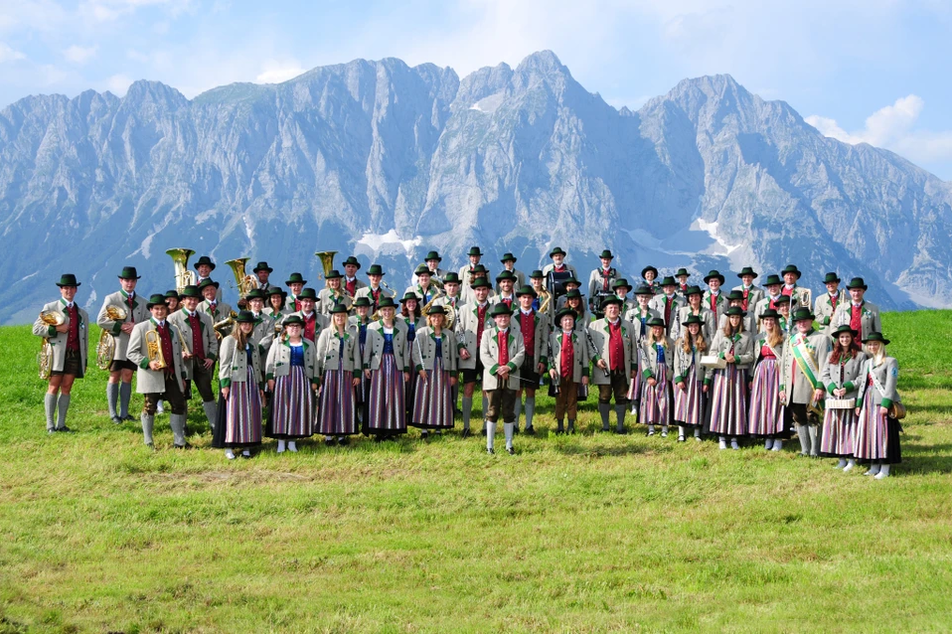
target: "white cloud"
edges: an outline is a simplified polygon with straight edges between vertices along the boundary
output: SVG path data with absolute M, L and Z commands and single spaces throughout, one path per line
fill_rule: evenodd
M 191 0 L 87 0 L 79 6 L 79 13 L 91 18 L 96 22 L 107 22 L 115 20 L 124 15 L 133 13 L 141 8 L 153 6 L 164 8 L 171 16 L 176 17 L 191 8 Z
M 289 80 L 307 71 L 305 70 L 297 60 L 293 60 L 286 62 L 269 61 L 264 63 L 262 72 L 257 75 L 255 79 L 255 83 L 270 84 L 282 83 Z
M 81 65 L 84 64 L 90 60 L 97 54 L 98 46 L 83 47 L 76 45 L 72 45 L 63 52 L 64 57 L 69 61 L 75 64 Z
M 925 163 L 952 160 L 952 131 L 931 131 L 914 128 L 926 103 L 914 93 L 896 100 L 892 105 L 883 107 L 866 118 L 864 129 L 848 132 L 833 119 L 816 115 L 806 116 L 805 121 L 816 128 L 824 135 L 851 144 L 867 143 L 874 146 L 889 149 L 917 163 Z
M 116 74 L 109 77 L 106 81 L 106 89 L 120 97 L 124 96 L 129 87 L 134 81 L 124 74 Z
M 0 42 L 0 63 L 22 60 L 26 59 L 26 55 L 19 51 L 15 50 L 5 43 Z

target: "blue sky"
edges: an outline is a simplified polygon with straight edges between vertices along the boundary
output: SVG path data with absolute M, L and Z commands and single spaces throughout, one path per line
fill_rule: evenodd
M 796 3 L 746 0 L 458 0 L 393 2 L 185 0 L 0 0 L 0 107 L 35 93 L 63 93 L 71 97 L 88 88 L 122 95 L 133 79 L 161 80 L 191 97 L 212 87 L 237 81 L 280 82 L 312 67 L 364 58 L 398 57 L 412 64 L 430 62 L 454 68 L 461 76 L 477 68 L 504 62 L 515 65 L 530 52 L 551 48 L 584 86 L 615 106 L 639 107 L 647 98 L 667 92 L 682 78 L 726 72 L 764 98 L 785 100 L 823 132 L 849 142 L 867 142 L 893 150 L 946 179 L 952 180 L 952 93 L 948 66 L 952 56 L 952 2 L 941 0 L 802 0 Z

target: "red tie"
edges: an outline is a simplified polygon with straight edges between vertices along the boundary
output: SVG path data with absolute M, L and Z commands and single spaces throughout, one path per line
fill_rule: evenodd
M 832 295 L 831 298 L 831 304 L 834 311 L 835 311 L 837 306 L 838 300 L 838 295 Z
M 749 290 L 745 289 L 743 291 L 743 295 L 744 299 L 743 300 L 742 307 L 746 312 L 748 308 L 748 302 Z
M 673 302 L 673 298 L 666 298 L 665 303 L 665 312 L 664 316 L 665 324 L 667 325 L 671 323 L 670 314 L 671 310 L 671 306 Z
M 508 331 L 500 331 L 498 334 L 499 358 L 499 365 L 502 366 L 508 364 L 509 360 L 508 345 Z
M 488 304 L 481 307 L 477 307 L 478 324 L 477 325 L 477 346 L 480 345 L 485 325 L 485 318 Z
M 712 294 L 710 297 L 711 303 L 711 309 L 712 311 L 716 311 L 717 296 Z
M 609 288 L 609 277 L 610 269 L 606 270 L 602 269 L 603 283 L 603 290 L 608 292 Z

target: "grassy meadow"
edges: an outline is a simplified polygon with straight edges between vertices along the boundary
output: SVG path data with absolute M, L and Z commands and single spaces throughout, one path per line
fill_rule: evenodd
M 79 433 L 46 435 L 42 407 L 45 385 L 36 376 L 35 354 L 40 344 L 27 327 L 0 327 L 0 632 L 196 632 L 743 631 L 949 631 L 952 623 L 952 310 L 884 315 L 884 329 L 900 365 L 900 390 L 910 410 L 902 437 L 904 462 L 882 481 L 832 469 L 833 460 L 800 458 L 796 439 L 780 453 L 765 452 L 761 443 L 721 452 L 714 441 L 675 443 L 676 435 L 646 437 L 640 425 L 628 436 L 598 433 L 594 399 L 584 406 L 579 436 L 554 437 L 551 398 L 538 397 L 535 438 L 516 437 L 517 456 L 503 453 L 487 457 L 481 436 L 463 440 L 454 432 L 424 444 L 415 430 L 398 442 L 377 444 L 364 439 L 343 448 L 307 441 L 299 453 L 276 455 L 272 440 L 251 460 L 228 461 L 213 448 L 200 406 L 190 413 L 192 451 L 173 451 L 167 415 L 157 417 L 156 453 L 144 448 L 138 424 L 112 425 L 106 413 L 105 374 L 95 369 L 74 388 L 68 424 Z M 134 395 L 132 410 L 137 415 L 142 399 Z

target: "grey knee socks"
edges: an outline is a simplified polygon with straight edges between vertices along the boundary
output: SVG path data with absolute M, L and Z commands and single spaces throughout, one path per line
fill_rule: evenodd
M 44 404 L 46 419 L 47 430 L 53 430 L 55 427 L 54 416 L 56 411 L 57 399 L 58 395 L 47 393 L 44 400 Z
M 810 443 L 808 430 L 808 426 L 798 424 L 796 425 L 798 438 L 801 445 L 801 453 L 804 455 L 810 455 Z
M 462 417 L 463 427 L 466 431 L 470 428 L 470 424 L 473 401 L 472 397 L 464 397 L 462 399 Z
M 625 428 L 624 426 L 624 422 L 626 414 L 627 405 L 617 405 L 616 403 L 615 410 L 617 422 L 617 430 L 619 433 L 624 432 Z
M 525 409 L 525 428 L 527 429 L 532 428 L 534 415 L 535 397 L 526 397 L 524 411 Z
M 513 442 L 515 423 L 504 423 L 504 429 L 506 444 L 507 449 L 512 448 Z
M 117 411 L 117 406 L 119 394 L 119 384 L 107 383 L 106 388 L 107 401 L 108 405 L 110 418 L 114 418 L 118 416 Z
M 154 416 L 143 413 L 141 416 L 141 423 L 143 432 L 144 442 L 147 446 L 153 446 L 153 436 Z
M 211 429 L 214 434 L 217 418 L 217 404 L 213 400 L 208 402 L 203 402 L 203 407 Z
M 598 402 L 598 410 L 601 418 L 602 426 L 602 431 L 608 431 L 610 428 L 610 424 L 609 419 L 611 407 L 610 403 L 606 403 Z
M 119 387 L 120 407 L 119 415 L 124 418 L 129 415 L 128 409 L 131 397 L 131 383 L 121 383 Z
M 170 423 L 173 433 L 173 441 L 175 445 L 181 447 L 185 445 L 185 434 L 186 416 L 182 414 L 171 414 L 170 419 Z
M 66 427 L 66 416 L 70 401 L 70 395 L 66 394 L 60 394 L 58 400 L 58 417 L 57 428 L 62 429 Z
M 809 454 L 815 457 L 819 455 L 820 439 L 820 430 L 818 426 L 814 425 L 808 425 L 809 442 L 810 446 Z

